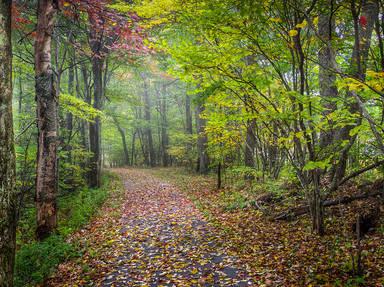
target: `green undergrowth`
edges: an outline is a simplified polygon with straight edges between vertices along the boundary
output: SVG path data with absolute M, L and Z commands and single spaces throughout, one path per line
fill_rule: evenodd
M 259 195 L 270 194 L 274 200 L 278 200 L 284 197 L 286 194 L 297 190 L 288 185 L 284 180 L 277 180 L 267 179 L 263 181 L 255 179 L 253 180 L 247 180 L 242 176 L 233 178 L 224 178 L 224 185 L 222 189 L 217 191 L 216 204 L 225 211 L 234 211 L 254 206 L 256 200 Z M 216 174 L 212 173 L 207 175 L 200 175 L 182 168 L 159 168 L 150 170 L 153 174 L 161 178 L 172 182 L 182 189 L 194 202 L 199 209 L 205 213 L 209 212 L 200 201 L 205 199 L 196 197 L 196 195 L 193 190 L 190 190 L 191 184 L 190 184 L 192 177 L 196 183 L 205 184 L 207 189 L 215 188 L 216 182 Z M 288 202 L 290 197 L 284 200 Z M 296 196 L 301 196 L 300 194 L 296 194 Z
M 58 224 L 57 233 L 53 235 L 41 242 L 37 242 L 34 238 L 36 209 L 34 207 L 30 207 L 25 210 L 21 216 L 18 229 L 17 240 L 18 249 L 16 253 L 15 272 L 15 287 L 28 286 L 34 286 L 41 283 L 54 271 L 58 264 L 74 257 L 81 256 L 81 252 L 76 243 L 70 243 L 66 240 L 68 236 L 88 223 L 108 197 L 114 189 L 115 183 L 119 181 L 118 177 L 111 173 L 107 173 L 103 176 L 102 187 L 98 189 L 90 189 L 86 188 L 76 191 L 68 193 L 58 198 Z

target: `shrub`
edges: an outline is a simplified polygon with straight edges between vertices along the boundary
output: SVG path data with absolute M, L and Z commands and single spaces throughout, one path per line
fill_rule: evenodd
M 32 286 L 43 281 L 54 269 L 58 264 L 76 255 L 75 248 L 70 244 L 65 242 L 64 238 L 62 236 L 54 235 L 41 242 L 36 242 L 22 246 L 17 253 L 15 265 L 15 286 Z

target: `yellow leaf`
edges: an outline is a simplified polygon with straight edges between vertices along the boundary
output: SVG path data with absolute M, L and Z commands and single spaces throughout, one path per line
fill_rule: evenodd
M 269 20 L 276 23 L 281 23 L 282 21 L 282 19 L 280 18 L 270 18 Z
M 316 26 L 317 26 L 319 21 L 319 17 L 315 17 L 313 20 L 313 24 Z
M 296 25 L 296 28 L 305 28 L 307 25 L 307 21 L 305 20 L 303 20 L 303 22 L 299 24 Z
M 297 35 L 298 35 L 298 31 L 296 30 L 290 30 L 289 32 L 289 36 L 293 37 Z

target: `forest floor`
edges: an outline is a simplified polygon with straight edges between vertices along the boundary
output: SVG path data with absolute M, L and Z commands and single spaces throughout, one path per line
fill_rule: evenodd
M 75 234 L 73 240 L 77 240 L 84 247 L 85 253 L 81 260 L 67 262 L 59 266 L 58 273 L 46 285 L 53 286 L 176 286 L 254 286 L 246 267 L 228 249 L 216 228 L 207 222 L 203 215 L 191 200 L 175 186 L 160 180 L 144 170 L 124 169 L 117 169 L 113 171 L 118 173 L 123 181 L 126 192 L 120 211 L 121 218 L 117 220 L 116 210 L 108 208 L 86 228 Z
M 180 169 L 115 169 L 124 183 L 126 192 L 111 200 L 121 203 L 111 208 L 107 203 L 92 223 L 72 236 L 71 240 L 77 243 L 84 253 L 81 258 L 60 265 L 57 273 L 46 282 L 46 286 L 384 286 L 384 234 L 382 226 L 361 240 L 364 275 L 358 277 L 353 274 L 356 243 L 349 231 L 351 218 L 355 210 L 350 206 L 340 206 L 328 210 L 326 216 L 326 236 L 320 237 L 311 234 L 308 216 L 302 216 L 290 222 L 271 221 L 265 213 L 246 202 L 249 196 L 245 188 L 235 189 L 234 187 L 217 190 L 212 176 L 199 176 Z

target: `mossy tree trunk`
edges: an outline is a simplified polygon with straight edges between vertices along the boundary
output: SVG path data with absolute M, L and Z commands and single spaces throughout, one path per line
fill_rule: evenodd
M 11 48 L 11 0 L 1 0 L 0 3 L 0 286 L 6 287 L 13 286 L 13 271 L 15 251 L 15 245 L 17 200 L 15 188 L 15 163 L 14 142 L 12 112 L 12 71 Z
M 58 140 L 58 100 L 56 90 L 54 86 L 55 82 L 51 64 L 51 43 L 54 24 L 54 20 L 58 5 L 57 1 L 51 0 L 38 0 L 38 15 L 35 45 L 35 84 L 37 108 L 38 146 L 37 159 L 36 190 L 37 226 L 36 234 L 39 241 L 50 235 L 55 229 L 57 224 L 56 213 L 56 197 L 58 186 L 57 144 Z

